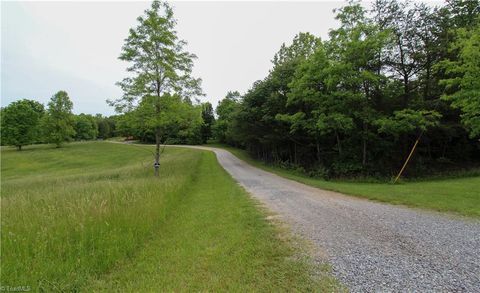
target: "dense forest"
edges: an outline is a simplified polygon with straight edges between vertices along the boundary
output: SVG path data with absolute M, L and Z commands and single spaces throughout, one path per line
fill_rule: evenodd
M 382 177 L 389 177 L 399 170 L 418 138 L 418 147 L 406 174 L 410 176 L 420 176 L 441 171 L 478 166 L 480 161 L 480 21 L 479 1 L 448 1 L 444 7 L 433 7 L 427 4 L 388 0 L 377 0 L 368 11 L 361 3 L 351 2 L 335 12 L 341 26 L 329 32 L 329 39 L 323 41 L 309 33 L 299 33 L 289 45 L 284 44 L 272 59 L 273 67 L 264 79 L 255 82 L 247 93 L 230 92 L 218 105 L 214 133 L 221 142 L 244 148 L 256 158 L 269 162 L 302 170 L 319 177 L 348 177 L 360 175 Z

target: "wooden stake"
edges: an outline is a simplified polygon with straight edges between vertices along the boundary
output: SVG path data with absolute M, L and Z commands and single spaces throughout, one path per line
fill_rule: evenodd
M 395 179 L 393 183 L 394 184 L 396 183 L 402 174 L 411 158 L 423 134 L 423 130 L 422 132 L 416 141 L 409 154 L 401 169 Z

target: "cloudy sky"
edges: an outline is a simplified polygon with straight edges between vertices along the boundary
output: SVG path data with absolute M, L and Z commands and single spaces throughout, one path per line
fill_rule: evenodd
M 108 115 L 113 114 L 113 109 L 106 104 L 104 100 L 121 97 L 121 92 L 114 84 L 124 77 L 126 64 L 117 59 L 129 28 L 135 26 L 137 17 L 149 6 L 151 2 L 1 2 L 1 98 L 2 106 L 21 98 L 35 99 L 45 104 L 57 90 L 66 90 L 73 101 L 75 113 L 100 113 Z M 198 56 L 195 64 L 194 75 L 203 79 L 203 88 L 206 95 L 201 101 L 210 101 L 215 105 L 230 90 L 247 91 L 254 81 L 265 77 L 271 67 L 270 60 L 283 42 L 289 43 L 298 32 L 310 32 L 323 38 L 327 37 L 329 29 L 337 26 L 332 10 L 345 2 L 251 2 L 173 2 L 178 23 L 177 29 L 179 37 L 188 41 L 188 50 Z

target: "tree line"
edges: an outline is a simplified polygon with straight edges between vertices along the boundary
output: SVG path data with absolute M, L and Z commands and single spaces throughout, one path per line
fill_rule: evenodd
M 72 113 L 73 104 L 66 91 L 58 91 L 51 99 L 46 107 L 37 101 L 28 99 L 24 99 L 13 102 L 1 109 L 1 144 L 14 146 L 19 150 L 26 145 L 41 143 L 51 143 L 59 147 L 65 142 L 76 140 L 92 140 L 100 138 L 105 139 L 119 135 L 116 129 L 117 116 L 106 117 L 100 114 L 94 116 L 89 114 L 82 114 L 76 115 Z
M 189 99 L 183 99 L 177 95 L 170 95 L 166 94 L 159 100 L 158 104 L 162 109 L 156 114 L 153 106 L 155 102 L 150 101 L 155 98 L 144 98 L 135 109 L 129 111 L 115 116 L 117 134 L 120 136 L 129 137 L 144 143 L 155 143 L 157 132 L 160 133 L 159 142 L 171 144 L 199 144 L 206 143 L 212 136 L 211 128 L 215 120 L 213 107 L 210 102 L 200 103 L 196 101 L 194 103 Z
M 217 120 L 213 128 L 214 135 L 221 142 L 244 148 L 258 159 L 307 172 L 313 176 L 328 177 L 372 176 L 389 177 L 399 170 L 416 140 L 420 139 L 414 158 L 406 173 L 411 176 L 440 171 L 478 166 L 480 162 L 480 63 L 480 7 L 478 1 L 451 0 L 443 7 L 433 7 L 426 4 L 391 0 L 376 0 L 368 10 L 358 2 L 350 1 L 342 8 L 335 11 L 340 27 L 330 30 L 328 39 L 323 40 L 309 33 L 297 34 L 290 45 L 283 44 L 272 60 L 273 67 L 263 80 L 256 81 L 243 96 L 233 90 L 216 107 Z
M 147 109 L 140 107 L 135 111 L 109 116 L 105 116 L 101 114 L 92 115 L 83 113 L 76 115 L 72 112 L 73 104 L 66 91 L 58 91 L 51 99 L 46 107 L 38 101 L 27 99 L 15 101 L 0 109 L 1 123 L 1 145 L 9 145 L 21 150 L 23 146 L 42 143 L 51 143 L 59 147 L 65 142 L 104 139 L 115 137 L 122 137 L 147 143 L 155 142 L 155 127 L 147 123 L 145 118 L 148 113 Z M 163 110 L 161 116 L 163 131 L 171 144 L 199 144 L 206 143 L 211 136 L 211 126 L 215 120 L 212 105 L 207 102 L 201 104 L 179 99 L 178 97 L 169 96 L 162 99 Z

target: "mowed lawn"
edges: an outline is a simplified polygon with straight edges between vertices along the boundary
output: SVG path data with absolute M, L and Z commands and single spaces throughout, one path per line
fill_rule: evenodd
M 265 213 L 233 180 L 218 164 L 212 152 L 167 147 L 161 161 L 161 178 L 153 178 L 151 147 L 144 147 L 104 142 L 66 144 L 64 148 L 56 149 L 51 146 L 29 146 L 20 152 L 7 148 L 2 148 L 1 286 L 30 286 L 33 291 L 106 291 L 144 292 L 149 291 L 235 291 L 239 292 L 262 291 L 334 291 L 340 288 L 335 280 L 326 273 L 313 275 L 314 268 L 303 253 L 299 252 L 286 232 L 265 219 Z
M 283 177 L 316 187 L 383 202 L 394 204 L 406 205 L 412 207 L 427 209 L 478 218 L 480 217 L 480 176 L 449 179 L 441 179 L 428 181 L 406 182 L 402 182 L 394 185 L 387 183 L 369 183 L 340 181 L 336 180 L 328 181 L 309 177 L 298 172 L 268 165 L 253 159 L 243 150 L 222 145 L 217 145 L 213 144 L 210 146 L 225 148 L 241 159 L 255 166 L 271 172 Z

